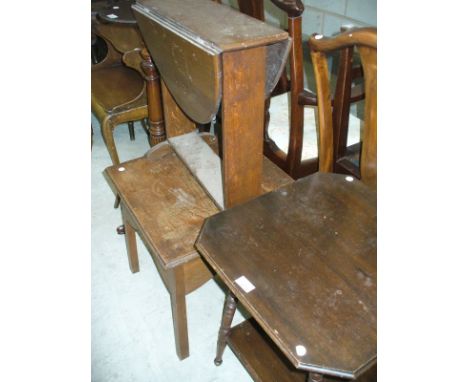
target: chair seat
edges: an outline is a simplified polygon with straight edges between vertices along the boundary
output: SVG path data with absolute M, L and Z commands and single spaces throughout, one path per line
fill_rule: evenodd
M 205 218 L 217 213 L 219 210 L 171 147 L 166 141 L 153 148 L 151 155 L 126 162 L 119 165 L 110 167 L 105 170 L 105 175 L 113 191 L 120 196 L 122 205 L 127 211 L 135 228 L 147 246 L 151 254 L 157 254 L 158 259 L 154 259 L 165 269 L 169 269 L 198 257 L 198 252 L 194 249 L 194 244 Z M 262 191 L 268 192 L 281 186 L 292 182 L 291 178 L 264 157 Z
M 108 112 L 111 112 L 122 105 L 130 103 L 141 96 L 145 90 L 145 84 L 144 80 L 137 71 L 124 66 L 114 66 L 91 71 L 91 75 L 92 97 L 95 102 Z

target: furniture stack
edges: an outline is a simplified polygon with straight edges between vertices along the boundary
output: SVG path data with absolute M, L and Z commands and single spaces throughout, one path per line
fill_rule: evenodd
M 291 43 L 287 33 L 210 0 L 139 0 L 132 8 L 145 44 L 161 76 L 161 94 L 167 140 L 157 144 L 143 157 L 123 163 L 116 162 L 104 171 L 106 178 L 119 199 L 131 272 L 139 272 L 136 232 L 147 247 L 170 294 L 177 354 L 181 360 L 190 355 L 185 296 L 216 275 L 229 288 L 220 330 L 215 364 L 221 364 L 223 350 L 228 343 L 256 381 L 309 381 L 349 379 L 376 380 L 376 254 L 375 89 L 376 85 L 375 66 L 376 34 L 374 30 L 353 31 L 332 40 L 317 35 L 310 40 L 317 81 L 317 101 L 319 109 L 319 173 L 296 182 L 263 155 L 264 114 L 265 102 L 271 95 L 282 75 Z M 351 49 L 356 45 L 361 50 L 366 81 L 366 125 L 361 162 L 362 182 L 353 177 L 333 174 L 334 138 L 327 63 L 324 53 L 336 49 Z M 197 124 L 211 122 L 221 109 L 222 128 L 218 136 L 197 133 Z M 253 316 L 238 329 L 229 328 L 238 300 Z

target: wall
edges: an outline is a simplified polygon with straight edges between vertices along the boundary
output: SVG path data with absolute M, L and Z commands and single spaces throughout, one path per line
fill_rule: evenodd
M 376 10 L 377 6 L 377 0 L 302 0 L 305 6 L 305 10 L 303 14 L 303 39 L 306 40 L 313 33 L 319 33 L 330 36 L 339 32 L 341 25 L 353 24 L 358 27 L 363 26 L 377 26 L 377 20 Z M 270 24 L 281 26 L 285 28 L 287 24 L 285 14 L 268 0 L 264 0 L 265 4 L 266 19 Z M 237 0 L 223 0 L 223 2 L 237 8 Z

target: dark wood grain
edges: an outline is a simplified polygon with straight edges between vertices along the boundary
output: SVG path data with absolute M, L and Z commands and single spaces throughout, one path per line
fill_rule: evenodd
M 226 6 L 217 4 L 210 0 L 141 0 L 134 5 L 135 15 L 148 47 L 166 85 L 179 106 L 194 121 L 202 124 L 210 122 L 217 112 L 220 104 L 223 73 L 221 69 L 221 55 L 231 52 L 262 46 L 266 48 L 268 65 L 264 66 L 266 79 L 263 91 L 266 98 L 276 84 L 284 66 L 289 44 L 288 36 L 286 32 L 248 17 Z
M 376 193 L 357 180 L 347 181 L 344 175 L 317 173 L 237 207 L 216 215 L 206 221 L 196 245 L 197 249 L 295 367 L 328 375 L 352 378 L 357 377 L 376 362 Z M 233 281 L 244 275 L 256 288 L 247 294 Z M 296 345 L 303 345 L 307 352 L 303 357 L 296 353 Z

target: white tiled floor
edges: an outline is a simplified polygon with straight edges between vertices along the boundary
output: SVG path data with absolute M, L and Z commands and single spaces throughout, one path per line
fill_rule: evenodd
M 169 296 L 144 245 L 138 239 L 138 247 L 140 258 L 140 273 L 131 274 L 127 262 L 124 237 L 116 234 L 115 228 L 121 224 L 120 211 L 113 208 L 114 196 L 101 173 L 111 162 L 100 133 L 98 122 L 93 117 L 94 143 L 92 153 L 92 382 L 114 382 L 183 381 L 198 382 L 231 381 L 240 382 L 252 380 L 228 347 L 225 352 L 224 363 L 219 367 L 214 366 L 213 362 L 225 291 L 213 280 L 187 296 L 187 308 L 191 357 L 179 362 L 175 352 L 170 301 Z M 130 141 L 126 124 L 115 129 L 115 138 L 121 162 L 143 155 L 149 147 L 145 133 L 138 122 L 135 126 L 136 132 L 136 141 Z M 276 138 L 280 147 L 285 145 L 287 115 L 281 109 L 288 101 L 277 97 L 271 107 L 271 124 L 272 136 Z M 313 115 L 308 111 L 306 115 L 306 156 L 316 152 L 313 136 Z M 352 137 L 358 137 L 359 121 L 352 120 Z M 234 319 L 234 324 L 244 320 L 238 311 Z

